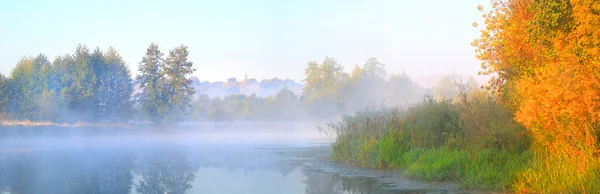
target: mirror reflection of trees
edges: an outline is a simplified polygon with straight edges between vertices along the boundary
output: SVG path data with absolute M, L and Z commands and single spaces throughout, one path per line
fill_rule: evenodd
M 196 178 L 195 174 L 198 168 L 192 165 L 187 161 L 184 153 L 180 150 L 158 148 L 142 152 L 138 158 L 136 172 L 141 178 L 140 182 L 137 186 L 136 191 L 140 193 L 151 194 L 165 194 L 163 193 L 174 194 L 185 193 L 188 189 L 192 188 L 191 182 Z
M 298 179 L 305 184 L 304 194 L 358 194 L 369 193 L 380 194 L 397 193 L 399 190 L 390 190 L 361 179 L 352 179 L 344 178 L 334 173 L 328 173 L 316 171 L 309 171 L 276 156 L 267 154 L 263 155 L 247 149 L 210 150 L 192 151 L 175 147 L 162 147 L 158 146 L 135 150 L 127 148 L 75 148 L 51 150 L 33 151 L 6 152 L 0 154 L 0 193 L 13 193 L 17 194 L 26 193 L 92 193 L 171 193 L 175 194 L 189 192 L 200 168 L 217 168 L 224 171 L 249 172 L 261 173 L 266 171 L 279 173 L 284 178 Z M 419 191 L 402 191 L 402 193 L 423 193 Z M 233 184 L 231 183 L 215 183 L 219 184 Z

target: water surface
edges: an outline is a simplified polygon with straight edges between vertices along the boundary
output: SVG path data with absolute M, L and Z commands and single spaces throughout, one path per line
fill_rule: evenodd
M 237 133 L 193 133 L 180 132 L 176 133 L 145 135 L 119 135 L 95 137 L 70 136 L 66 137 L 27 137 L 2 139 L 0 153 L 0 190 L 9 193 L 224 193 L 298 194 L 363 193 L 385 194 L 390 193 L 445 193 L 453 190 L 435 188 L 416 182 L 403 187 L 399 184 L 382 183 L 379 179 L 368 176 L 359 176 L 327 161 L 328 141 L 324 138 L 319 138 L 301 133 L 255 133 L 251 132 Z

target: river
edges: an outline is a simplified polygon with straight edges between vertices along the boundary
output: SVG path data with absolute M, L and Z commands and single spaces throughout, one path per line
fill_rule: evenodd
M 314 132 L 314 127 L 307 132 L 297 130 L 289 131 L 251 130 L 229 130 L 225 127 L 204 132 L 192 132 L 188 130 L 144 134 L 140 133 L 99 135 L 93 136 L 74 135 L 64 136 L 47 136 L 3 137 L 0 144 L 0 189 L 6 193 L 203 193 L 236 194 L 240 193 L 273 194 L 298 194 L 371 193 L 375 194 L 402 193 L 467 193 L 458 189 L 455 183 L 427 183 L 403 178 L 396 172 L 388 172 L 356 169 L 340 164 L 333 163 L 328 159 L 330 139 Z

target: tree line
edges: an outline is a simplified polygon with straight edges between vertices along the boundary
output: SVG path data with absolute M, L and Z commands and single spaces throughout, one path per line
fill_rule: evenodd
M 182 45 L 171 50 L 166 60 L 156 44 L 151 44 L 138 67 L 140 74 L 134 81 L 125 62 L 116 50 L 111 47 L 105 52 L 97 48 L 92 51 L 84 45 L 77 45 L 75 53 L 59 56 L 51 63 L 43 53 L 33 57 L 24 57 L 17 64 L 8 77 L 0 75 L 0 111 L 3 118 L 19 120 L 46 121 L 61 123 L 88 122 L 125 122 L 131 120 L 138 114 L 156 123 L 174 123 L 181 120 L 194 92 L 190 86 L 191 80 L 188 79 L 194 70 L 191 63 L 187 59 L 188 54 L 187 47 Z M 133 96 L 134 84 L 138 84 L 142 92 Z
M 130 118 L 132 103 L 130 96 L 133 90 L 133 82 L 123 60 L 115 49 L 111 47 L 106 53 L 98 49 L 91 51 L 83 45 L 78 45 L 74 54 L 59 56 L 51 63 L 45 55 L 41 54 L 35 57 L 25 57 L 20 60 L 7 79 L 3 77 L 1 87 L 1 107 L 5 118 L 40 121 L 42 120 L 60 122 L 93 121 L 122 121 Z
M 111 47 L 105 52 L 97 48 L 92 51 L 84 45 L 78 45 L 74 53 L 56 57 L 51 63 L 44 54 L 33 57 L 23 57 L 7 77 L 0 74 L 0 114 L 2 119 L 40 121 L 49 121 L 59 123 L 151 121 L 155 123 L 171 124 L 187 120 L 196 121 L 229 120 L 294 120 L 319 118 L 324 119 L 333 117 L 368 106 L 393 105 L 405 105 L 420 101 L 422 97 L 431 92 L 416 84 L 405 74 L 388 74 L 384 65 L 375 58 L 370 58 L 364 65 L 355 65 L 351 72 L 345 72 L 343 66 L 334 59 L 326 56 L 322 62 L 309 61 L 305 73 L 304 86 L 300 95 L 285 87 L 273 95 L 264 97 L 255 95 L 234 94 L 211 98 L 204 94 L 197 95 L 192 82 L 198 78 L 193 77 L 193 62 L 188 60 L 189 50 L 183 45 L 174 48 L 165 55 L 154 42 L 148 47 L 137 68 L 139 75 L 133 78 L 125 62 L 116 50 Z
M 210 98 L 206 95 L 202 95 L 192 102 L 192 111 L 190 119 L 195 121 L 210 120 L 261 120 L 265 121 L 286 120 L 313 120 L 317 119 L 328 120 L 348 112 L 352 112 L 366 107 L 377 106 L 404 106 L 421 101 L 424 96 L 436 94 L 429 89 L 425 89 L 414 82 L 405 74 L 394 74 L 388 75 L 384 65 L 375 58 L 370 58 L 364 65 L 355 65 L 351 72 L 346 72 L 341 64 L 331 57 L 325 57 L 321 62 L 309 61 L 305 73 L 304 86 L 301 94 L 295 93 L 286 86 L 272 96 L 262 97 L 255 94 L 248 95 L 238 94 L 232 94 L 221 97 Z

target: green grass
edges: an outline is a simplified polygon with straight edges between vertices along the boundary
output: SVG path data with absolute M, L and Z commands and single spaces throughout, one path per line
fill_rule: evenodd
M 465 119 L 464 108 L 446 101 L 436 102 L 430 100 L 409 108 L 375 109 L 368 109 L 358 112 L 353 116 L 344 116 L 340 122 L 328 124 L 328 128 L 320 130 L 336 135 L 336 142 L 332 146 L 333 150 L 332 157 L 334 161 L 343 162 L 359 167 L 397 170 L 405 175 L 419 180 L 436 181 L 458 181 L 463 188 L 487 190 L 507 190 L 513 188 L 514 181 L 527 166 L 532 157 L 531 153 L 528 148 L 529 143 L 527 137 L 518 136 L 524 129 L 512 120 L 496 120 L 492 123 L 484 123 L 490 133 L 478 132 L 479 128 L 470 127 L 483 125 L 477 121 Z M 504 109 L 496 108 L 489 108 L 495 112 L 487 114 L 503 119 L 511 118 L 511 116 L 500 115 Z M 487 106 L 500 106 L 495 104 L 483 104 Z
M 455 149 L 446 147 L 440 148 L 421 148 L 409 149 L 405 141 L 392 131 L 382 136 L 380 140 L 366 140 L 361 143 L 354 142 L 346 145 L 356 144 L 357 148 L 347 147 L 341 149 L 342 144 L 338 143 L 334 144 L 333 157 L 335 161 L 348 162 L 353 165 L 365 168 L 389 169 L 398 170 L 406 176 L 421 180 L 434 181 L 458 181 L 462 187 L 471 189 L 494 190 L 506 190 L 511 188 L 512 182 L 515 178 L 525 167 L 531 156 L 531 152 L 514 153 L 504 150 L 490 148 L 477 151 L 461 149 Z
M 528 161 L 532 160 L 532 154 L 530 151 L 519 153 L 511 152 L 506 150 L 490 149 L 477 152 L 470 157 L 463 166 L 462 174 L 464 178 L 460 180 L 461 187 L 470 188 L 474 188 L 488 190 L 500 190 L 498 189 L 506 190 L 511 189 L 515 179 L 527 166 Z
M 462 171 L 464 163 L 467 161 L 467 154 L 461 151 L 448 149 L 429 149 L 424 151 L 419 150 L 420 154 L 418 158 L 413 162 L 414 158 L 410 157 L 408 161 L 404 161 L 407 165 L 404 172 L 406 175 L 423 180 L 434 181 L 457 180 L 462 179 Z
M 527 192 L 556 193 L 596 193 L 600 191 L 600 167 L 598 159 L 596 158 L 589 161 L 589 166 L 586 168 L 577 168 L 584 161 L 565 157 L 553 156 L 541 156 L 539 155 L 529 162 L 529 168 L 525 170 L 517 177 L 519 183 L 512 186 L 515 191 Z

